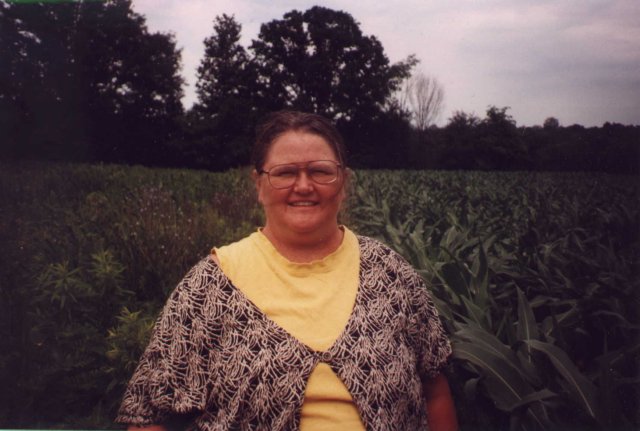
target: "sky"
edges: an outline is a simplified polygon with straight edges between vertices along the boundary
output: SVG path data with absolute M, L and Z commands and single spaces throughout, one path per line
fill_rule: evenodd
M 545 119 L 554 116 L 563 125 L 600 126 L 607 121 L 640 126 L 640 0 L 317 0 L 133 0 L 133 9 L 146 17 L 149 31 L 172 32 L 182 53 L 183 76 L 187 84 L 183 103 L 188 109 L 195 100 L 196 71 L 204 51 L 203 39 L 213 34 L 213 19 L 224 13 L 231 15 L 242 25 L 242 44 L 246 47 L 257 37 L 261 24 L 277 19 L 293 9 L 304 11 L 315 5 L 348 12 L 358 22 L 364 34 L 378 38 L 391 62 L 401 61 L 413 53 L 420 59 L 418 70 L 437 79 L 445 90 L 444 108 L 436 124 L 444 125 L 454 112 L 463 111 L 484 118 L 488 106 L 507 107 L 519 126 L 542 125 Z

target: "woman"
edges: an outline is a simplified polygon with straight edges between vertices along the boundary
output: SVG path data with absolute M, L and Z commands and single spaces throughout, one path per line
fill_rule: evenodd
M 360 237 L 338 223 L 338 213 L 345 196 L 345 184 L 348 179 L 344 145 L 338 131 L 325 119 L 316 115 L 282 110 L 269 116 L 259 128 L 253 155 L 255 169 L 252 176 L 267 219 L 264 227 L 241 241 L 216 249 L 192 269 L 173 292 L 159 318 L 151 340 L 129 384 L 117 420 L 133 427 L 163 428 L 175 415 L 192 415 L 194 428 L 209 429 L 313 430 L 408 429 L 451 430 L 458 428 L 446 378 L 440 373 L 452 351 L 423 281 L 404 259 L 385 246 L 370 238 Z

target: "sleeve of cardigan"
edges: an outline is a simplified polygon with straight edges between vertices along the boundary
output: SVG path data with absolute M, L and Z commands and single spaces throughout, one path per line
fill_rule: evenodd
M 407 275 L 414 309 L 414 313 L 411 319 L 411 329 L 416 345 L 416 350 L 418 361 L 418 371 L 422 380 L 434 377 L 439 374 L 449 361 L 452 352 L 450 342 L 444 329 L 428 288 L 421 276 L 411 267 Z
M 161 424 L 176 414 L 184 414 L 203 409 L 206 403 L 207 391 L 207 360 L 206 356 L 207 346 L 206 328 L 203 324 L 202 308 L 207 286 L 211 284 L 210 265 L 204 259 L 189 271 L 170 296 L 155 324 L 150 341 L 143 354 L 125 392 L 117 417 L 116 422 L 139 426 L 154 424 Z

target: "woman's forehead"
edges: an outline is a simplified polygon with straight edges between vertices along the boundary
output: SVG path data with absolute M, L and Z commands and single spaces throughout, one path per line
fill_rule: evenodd
M 270 146 L 265 160 L 265 164 L 271 165 L 287 163 L 295 163 L 306 162 L 314 160 L 336 160 L 337 156 L 330 144 L 321 136 L 307 132 L 301 131 L 289 131 L 278 136 Z

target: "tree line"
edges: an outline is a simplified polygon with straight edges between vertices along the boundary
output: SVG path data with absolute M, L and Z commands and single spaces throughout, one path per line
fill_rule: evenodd
M 204 40 L 205 52 L 197 72 L 197 102 L 186 111 L 182 105 L 181 55 L 172 34 L 149 32 L 144 17 L 134 11 L 130 0 L 41 3 L 17 3 L 0 0 L 0 158 L 7 160 L 35 159 L 136 164 L 223 170 L 248 164 L 255 124 L 267 112 L 279 109 L 296 109 L 316 112 L 331 118 L 345 136 L 353 167 L 380 168 L 516 170 L 578 170 L 638 173 L 640 157 L 640 127 L 606 123 L 601 127 L 561 126 L 558 120 L 550 116 L 541 127 L 518 127 L 506 107 L 488 106 L 485 119 L 462 111 L 455 112 L 444 127 L 432 126 L 445 98 L 442 87 L 430 77 L 422 80 L 417 70 L 419 60 L 413 56 L 392 64 L 377 37 L 363 34 L 357 21 L 349 13 L 316 6 L 304 11 L 292 10 L 282 17 L 263 24 L 257 37 L 246 48 L 240 42 L 242 28 L 233 16 L 223 15 L 214 18 L 211 35 Z

